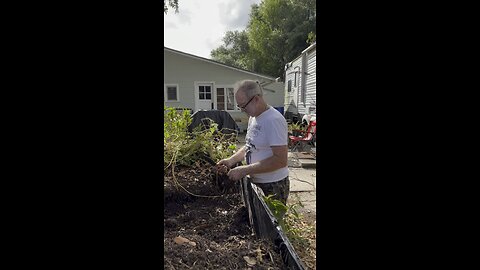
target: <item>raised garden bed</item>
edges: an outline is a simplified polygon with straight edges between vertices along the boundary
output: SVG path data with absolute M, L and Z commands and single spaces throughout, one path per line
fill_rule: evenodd
M 225 186 L 215 176 L 210 164 L 198 162 L 195 167 L 177 167 L 173 176 L 168 170 L 164 180 L 164 265 L 165 269 L 296 269 L 302 269 L 301 264 L 285 236 L 277 228 L 271 229 L 268 222 L 272 222 L 271 226 L 277 227 L 273 221 L 264 217 L 269 215 L 261 201 L 256 187 L 249 186 L 251 192 L 246 189 L 248 184 L 238 182 L 232 186 Z M 248 209 L 255 214 L 251 217 L 257 224 L 250 225 Z M 244 199 L 243 190 L 250 193 L 252 201 Z M 270 230 L 269 236 L 262 235 L 260 228 Z M 267 223 L 258 226 L 258 221 Z

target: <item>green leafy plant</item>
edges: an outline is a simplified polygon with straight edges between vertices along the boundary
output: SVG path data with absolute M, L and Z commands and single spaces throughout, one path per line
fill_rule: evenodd
M 215 162 L 232 155 L 236 150 L 236 133 L 232 134 L 224 134 L 218 130 L 218 124 L 210 119 L 204 119 L 207 125 L 201 125 L 194 128 L 192 132 L 188 132 L 188 128 L 192 121 L 189 110 L 178 111 L 173 108 L 164 106 L 164 167 L 166 170 L 169 166 L 182 165 L 188 166 L 193 164 L 198 160 L 205 157 Z
M 212 119 L 202 119 L 206 125 L 201 125 L 194 128 L 192 132 L 188 130 L 192 120 L 189 110 L 180 110 L 173 108 L 164 106 L 164 168 L 166 173 L 171 173 L 172 177 L 168 178 L 179 188 L 192 195 L 202 197 L 209 197 L 213 198 L 219 196 L 211 196 L 194 194 L 181 185 L 176 179 L 175 174 L 175 167 L 179 165 L 188 166 L 199 166 L 197 161 L 202 160 L 206 161 L 213 165 L 221 159 L 231 156 L 236 150 L 237 133 L 225 134 L 218 131 L 218 125 Z
M 270 210 L 277 220 L 280 226 L 287 236 L 292 243 L 299 246 L 304 247 L 308 246 L 308 239 L 306 236 L 313 232 L 314 228 L 311 226 L 306 226 L 303 221 L 303 216 L 297 210 L 298 207 L 304 207 L 300 202 L 287 206 L 280 201 L 272 198 L 273 194 L 268 196 L 263 196 L 263 198 Z
M 292 133 L 295 130 L 302 130 L 302 126 L 298 123 L 289 123 L 288 126 L 288 132 Z
M 174 108 L 164 106 L 164 164 L 165 168 L 171 165 L 175 158 L 180 157 L 180 161 L 184 155 L 188 155 L 188 148 L 184 144 L 189 141 L 188 134 L 188 127 L 191 123 L 191 117 L 189 111 L 186 110 L 182 111 L 178 111 Z
M 272 213 L 279 222 L 283 222 L 283 218 L 286 213 L 288 209 L 288 207 L 280 201 L 276 199 L 272 199 L 273 195 L 269 195 L 267 196 L 263 196 L 263 198 Z

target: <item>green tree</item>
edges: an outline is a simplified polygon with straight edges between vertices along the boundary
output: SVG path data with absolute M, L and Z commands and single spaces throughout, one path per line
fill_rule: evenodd
M 226 64 L 240 68 L 247 69 L 251 69 L 252 65 L 251 61 L 249 57 L 249 50 L 248 37 L 247 33 L 244 29 L 243 31 L 227 31 L 223 39 L 223 45 L 211 51 L 211 55 L 212 59 Z
M 316 2 L 313 0 L 264 0 L 258 5 L 252 5 L 248 24 L 246 30 L 242 31 L 228 31 L 225 35 L 223 40 L 224 44 L 211 52 L 212 58 L 220 62 L 276 77 L 284 78 L 284 67 L 286 63 L 292 60 L 296 57 L 307 47 L 311 44 L 316 41 Z
M 311 31 L 308 35 L 307 43 L 308 42 L 310 44 L 312 44 L 316 42 L 316 34 L 312 32 Z
M 164 13 L 167 14 L 169 7 L 174 9 L 177 14 L 178 10 L 178 0 L 164 0 Z
M 316 35 L 316 3 L 310 0 L 306 1 L 294 0 L 265 0 L 257 6 L 252 7 L 248 28 L 249 44 L 255 55 L 261 64 L 258 71 L 262 73 L 269 74 L 275 77 L 279 76 L 284 78 L 284 68 L 285 64 L 301 53 L 304 49 L 310 45 L 307 41 L 310 33 L 311 39 Z

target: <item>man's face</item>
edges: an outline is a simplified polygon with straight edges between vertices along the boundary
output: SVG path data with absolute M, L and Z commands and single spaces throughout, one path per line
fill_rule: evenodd
M 236 95 L 235 96 L 237 103 L 237 107 L 242 111 L 246 113 L 247 115 L 252 116 L 254 115 L 255 106 L 254 105 L 255 101 L 257 96 L 256 95 L 250 98 L 249 99 L 243 91 L 237 91 Z

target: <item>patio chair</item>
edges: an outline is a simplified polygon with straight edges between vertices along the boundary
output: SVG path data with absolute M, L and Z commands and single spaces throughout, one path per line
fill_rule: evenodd
M 310 121 L 309 125 L 308 125 L 306 130 L 294 130 L 300 133 L 300 135 L 298 136 L 289 135 L 289 149 L 293 152 L 294 152 L 300 148 L 302 151 L 305 145 L 310 145 L 314 147 L 315 147 L 316 137 L 316 121 Z

